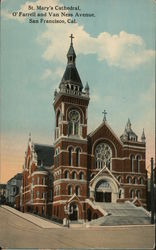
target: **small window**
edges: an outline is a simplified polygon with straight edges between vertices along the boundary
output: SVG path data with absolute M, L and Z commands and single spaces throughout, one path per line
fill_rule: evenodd
M 131 177 L 128 176 L 127 178 L 127 182 L 130 183 L 131 183 Z
M 136 194 L 137 198 L 140 198 L 141 194 L 140 190 L 136 190 Z
M 76 172 L 73 172 L 72 175 L 72 179 L 76 179 Z
M 59 194 L 59 186 L 56 186 L 56 196 L 60 195 Z
M 136 162 L 137 160 L 136 165 L 137 169 L 135 170 L 138 172 L 140 172 L 140 161 L 141 157 L 138 155 L 136 158 Z
M 137 178 L 135 176 L 133 183 L 134 181 L 134 184 L 137 184 Z
M 36 194 L 36 198 L 39 198 L 39 191 L 37 191 Z
M 72 195 L 72 186 L 68 186 L 68 195 Z
M 45 185 L 45 177 L 43 177 L 42 180 L 42 185 Z
M 139 183 L 143 185 L 144 183 L 143 177 L 142 179 L 141 177 Z
M 77 196 L 80 195 L 80 187 L 78 186 L 76 186 L 76 191 L 75 189 L 76 193 Z
M 79 166 L 80 164 L 80 149 L 78 148 L 76 148 L 76 166 Z
M 130 158 L 130 162 L 131 172 L 134 172 L 134 155 L 131 155 Z
M 45 192 L 43 192 L 42 195 L 42 199 L 45 199 Z
M 121 183 L 122 179 L 120 175 L 118 178 L 119 183 Z
M 135 193 L 134 190 L 131 190 L 130 193 L 130 198 L 134 198 Z
M 69 166 L 73 165 L 72 164 L 72 153 L 73 149 L 70 147 L 68 151 L 69 151 Z
M 66 180 L 67 179 L 69 178 L 69 172 L 67 171 L 65 171 L 64 175 Z
M 84 174 L 81 172 L 80 171 L 79 178 L 81 180 L 85 179 L 84 178 Z

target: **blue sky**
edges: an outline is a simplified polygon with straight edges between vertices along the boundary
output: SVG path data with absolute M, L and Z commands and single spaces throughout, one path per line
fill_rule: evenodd
M 21 171 L 28 139 L 29 132 L 31 132 L 33 141 L 49 144 L 53 144 L 53 138 L 55 122 L 55 117 L 53 107 L 53 95 L 54 89 L 58 87 L 66 65 L 66 55 L 70 41 L 69 36 L 72 32 L 75 37 L 74 42 L 74 46 L 77 56 L 77 68 L 84 86 L 87 81 L 90 87 L 90 98 L 88 128 L 88 132 L 96 128 L 102 121 L 102 112 L 105 108 L 108 113 L 107 118 L 108 122 L 116 134 L 120 136 L 123 131 L 128 118 L 130 118 L 133 130 L 140 136 L 144 127 L 147 140 L 147 165 L 149 162 L 149 158 L 154 155 L 154 97 L 155 85 L 154 72 L 155 68 L 154 61 L 154 48 L 155 24 L 154 20 L 155 6 L 155 1 L 139 0 L 84 0 L 66 1 L 48 0 L 44 1 L 38 0 L 31 1 L 19 0 L 3 0 L 1 8 L 1 51 L 2 55 L 1 68 L 1 169 L 0 181 L 5 182 L 14 175 L 17 171 Z M 30 24 L 28 19 L 13 17 L 11 13 L 14 11 L 20 11 L 30 13 L 27 6 L 30 4 L 34 6 L 38 5 L 47 6 L 65 5 L 66 6 L 80 6 L 82 13 L 95 13 L 95 18 L 77 18 L 77 24 Z

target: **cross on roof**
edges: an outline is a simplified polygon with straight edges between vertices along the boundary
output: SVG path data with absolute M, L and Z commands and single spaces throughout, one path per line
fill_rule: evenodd
M 72 45 L 72 41 L 74 37 L 72 33 L 69 37 L 71 38 L 71 43 Z
M 105 109 L 102 113 L 103 114 L 104 114 L 103 122 L 104 121 L 106 121 L 106 117 L 107 113 Z

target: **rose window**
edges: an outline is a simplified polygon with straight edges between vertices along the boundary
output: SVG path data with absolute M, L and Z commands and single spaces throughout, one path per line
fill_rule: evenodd
M 101 169 L 105 166 L 110 169 L 111 165 L 112 151 L 109 145 L 105 143 L 101 143 L 99 144 L 98 144 L 95 150 L 95 159 L 96 167 L 97 169 Z

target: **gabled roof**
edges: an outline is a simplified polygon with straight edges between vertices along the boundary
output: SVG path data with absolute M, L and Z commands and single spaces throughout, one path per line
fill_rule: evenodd
M 54 162 L 54 147 L 49 145 L 45 145 L 34 143 L 34 149 L 37 155 L 37 160 L 38 165 L 48 166 L 52 166 Z
M 117 139 L 121 146 L 122 145 L 123 145 L 122 141 L 121 141 L 112 129 L 108 124 L 106 121 L 103 121 L 96 129 L 89 134 L 87 135 L 90 137 L 91 137 L 98 132 L 98 129 L 99 131 L 102 127 L 106 126 L 113 136 Z
M 118 180 L 116 178 L 106 166 L 105 166 L 93 177 L 95 178 L 91 179 L 90 184 L 92 184 L 97 177 L 101 175 L 102 172 L 107 172 L 117 184 L 119 187 L 120 185 L 120 184 Z

